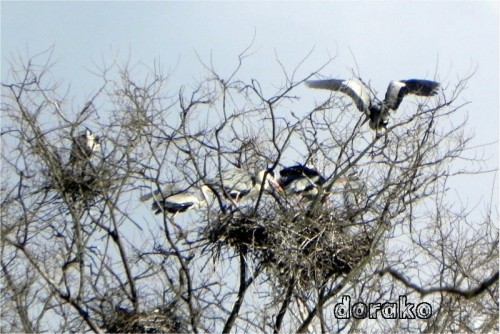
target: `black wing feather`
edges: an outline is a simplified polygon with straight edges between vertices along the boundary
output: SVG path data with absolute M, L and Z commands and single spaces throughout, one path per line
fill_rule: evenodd
M 318 176 L 322 178 L 318 171 L 312 169 L 300 164 L 294 166 L 288 167 L 280 171 L 280 178 L 279 182 L 281 186 L 285 187 L 295 180 L 306 177 L 309 178 L 318 177 Z
M 184 212 L 186 211 L 195 204 L 195 202 L 175 203 L 170 203 L 167 199 L 164 203 L 163 208 L 161 208 L 159 203 L 157 202 L 153 202 L 152 206 L 152 210 L 154 210 L 156 214 L 160 214 L 164 210 L 170 213 L 175 213 Z
M 407 90 L 407 94 L 414 94 L 420 96 L 432 96 L 437 94 L 437 88 L 441 85 L 438 83 L 430 80 L 410 79 L 401 81 L 405 83 Z
M 317 170 L 307 167 L 303 165 L 299 164 L 291 167 L 288 167 L 280 171 L 280 176 L 279 182 L 281 186 L 285 188 L 295 181 L 301 179 L 305 179 L 305 178 L 309 179 L 313 181 L 315 185 L 320 185 L 325 184 L 326 180 Z

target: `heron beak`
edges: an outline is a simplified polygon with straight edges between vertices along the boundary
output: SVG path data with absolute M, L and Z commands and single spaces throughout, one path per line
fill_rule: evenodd
M 272 184 L 274 188 L 278 191 L 282 193 L 284 193 L 284 189 L 283 188 L 277 180 L 274 180 Z
M 349 177 L 342 177 L 338 178 L 335 182 L 336 183 L 346 183 L 350 181 Z

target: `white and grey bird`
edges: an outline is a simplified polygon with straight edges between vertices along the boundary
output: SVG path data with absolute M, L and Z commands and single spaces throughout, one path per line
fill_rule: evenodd
M 358 208 L 360 204 L 360 200 L 361 194 L 366 194 L 366 186 L 364 182 L 360 179 L 360 173 L 356 172 L 352 172 L 348 177 L 349 181 L 345 184 L 344 189 L 343 195 L 344 203 L 345 207 L 349 210 L 353 210 L 353 208 Z
M 260 193 L 262 185 L 266 190 L 271 186 L 279 188 L 279 185 L 275 179 L 273 171 L 267 170 L 261 170 L 255 176 L 240 168 L 235 168 L 224 172 L 223 171 L 221 176 L 207 181 L 207 185 L 212 188 L 214 187 L 222 192 L 224 196 L 236 202 L 254 197 Z
M 371 92 L 367 85 L 356 76 L 348 80 L 338 79 L 316 80 L 306 81 L 306 85 L 311 88 L 324 89 L 341 92 L 349 96 L 354 102 L 358 110 L 365 113 L 369 122 L 370 128 L 377 130 L 386 128 L 389 120 L 389 110 L 396 111 L 405 96 L 409 94 L 420 96 L 432 96 L 437 94 L 437 90 L 440 84 L 430 80 L 415 79 L 391 81 L 387 89 L 384 101 L 378 100 Z
M 297 195 L 303 198 L 310 199 L 315 197 L 318 193 L 318 188 L 322 186 L 327 180 L 316 170 L 303 165 L 299 164 L 297 165 L 285 168 L 280 171 L 280 177 L 278 181 L 279 184 L 286 194 L 291 195 Z
M 78 136 L 74 137 L 73 138 L 69 162 L 72 165 L 79 163 L 85 163 L 89 161 L 94 153 L 99 150 L 100 146 L 100 139 L 87 128 L 86 130 L 79 133 Z
M 207 193 L 208 187 L 203 185 L 200 189 L 201 193 L 200 196 L 188 191 L 177 191 L 170 189 L 167 187 L 161 191 L 157 190 L 141 197 L 140 200 L 144 202 L 153 199 L 152 207 L 151 207 L 155 214 L 159 214 L 165 211 L 174 215 L 205 206 L 207 202 Z

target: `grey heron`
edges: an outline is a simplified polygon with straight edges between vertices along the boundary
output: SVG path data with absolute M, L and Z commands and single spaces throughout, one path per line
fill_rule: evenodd
M 269 170 L 261 170 L 255 176 L 240 168 L 235 168 L 230 170 L 222 172 L 220 177 L 206 181 L 208 186 L 220 189 L 223 193 L 223 195 L 233 201 L 237 202 L 243 199 L 247 199 L 252 198 L 259 194 L 262 186 L 266 189 L 268 189 L 270 185 L 278 188 L 280 187 L 274 177 L 274 173 Z
M 304 198 L 314 198 L 318 193 L 318 187 L 320 187 L 327 181 L 317 170 L 307 167 L 304 165 L 299 164 L 294 166 L 285 168 L 280 171 L 280 177 L 278 182 L 283 190 L 288 194 L 294 194 L 299 195 Z
M 375 130 L 385 129 L 388 123 L 390 110 L 396 111 L 405 96 L 409 94 L 420 96 L 432 96 L 437 94 L 437 90 L 440 84 L 431 80 L 415 79 L 391 81 L 387 89 L 384 101 L 379 101 L 376 97 L 372 96 L 370 89 L 356 76 L 348 80 L 339 79 L 313 80 L 306 81 L 306 85 L 311 88 L 324 89 L 341 92 L 349 96 L 354 102 L 358 110 L 365 113 L 369 122 L 369 127 Z
M 204 206 L 207 202 L 207 193 L 208 187 L 204 185 L 200 187 L 201 192 L 201 196 L 198 196 L 188 191 L 176 191 L 168 188 L 168 186 L 161 191 L 157 190 L 151 193 L 144 195 L 139 199 L 143 202 L 147 201 L 153 198 L 152 209 L 157 215 L 165 211 L 174 215 Z
M 86 130 L 79 133 L 78 136 L 74 137 L 73 138 L 69 162 L 72 165 L 79 163 L 84 163 L 88 162 L 94 153 L 99 150 L 100 146 L 99 139 L 92 131 L 87 128 Z

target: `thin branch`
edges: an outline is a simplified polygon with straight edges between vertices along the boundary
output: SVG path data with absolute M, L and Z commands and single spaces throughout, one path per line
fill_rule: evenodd
M 455 294 L 463 297 L 466 299 L 470 299 L 476 297 L 482 293 L 498 281 L 499 277 L 499 270 L 488 279 L 475 288 L 469 290 L 465 290 L 452 287 L 438 287 L 425 289 L 411 282 L 402 275 L 402 274 L 395 270 L 388 268 L 377 272 L 381 276 L 389 274 L 397 280 L 403 283 L 407 287 L 412 289 L 418 292 L 422 297 L 430 294 L 437 293 L 446 293 Z

